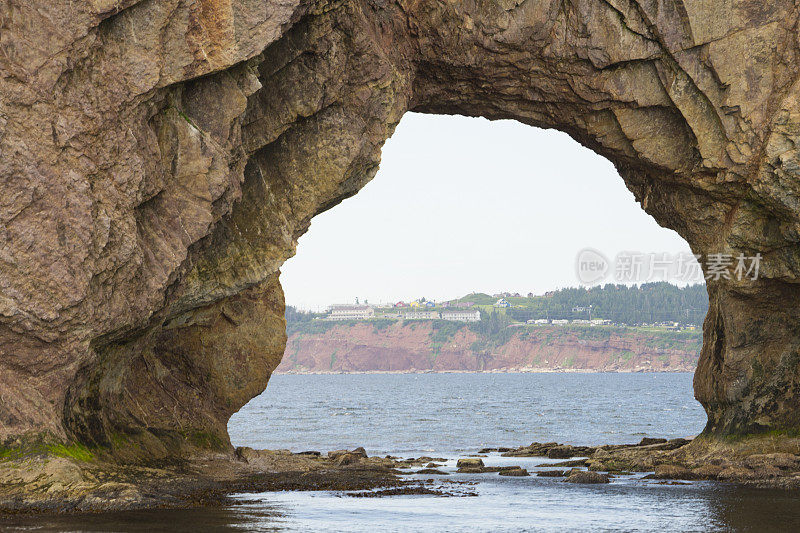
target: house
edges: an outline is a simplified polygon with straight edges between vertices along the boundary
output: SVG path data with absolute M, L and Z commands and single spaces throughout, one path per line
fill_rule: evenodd
M 420 310 L 418 311 L 408 311 L 403 313 L 403 318 L 407 320 L 425 320 L 440 319 L 440 313 L 435 311 L 426 311 Z
M 474 302 L 457 302 L 453 304 L 454 307 L 463 308 L 467 308 L 471 307 L 475 305 Z
M 477 322 L 481 320 L 480 311 L 476 309 L 471 311 L 462 310 L 452 311 L 445 311 L 441 313 L 441 318 L 444 320 L 454 321 L 471 322 Z
M 502 308 L 506 308 L 510 307 L 510 303 L 504 298 L 500 298 L 494 305 L 494 307 Z
M 374 308 L 370 306 L 348 305 L 332 305 L 329 309 L 329 314 L 326 320 L 365 320 L 374 318 L 375 314 Z
M 527 321 L 527 324 L 540 325 L 548 324 L 550 320 L 546 319 L 532 319 Z
M 555 319 L 550 322 L 554 325 L 566 325 L 570 323 L 570 321 L 566 319 Z
M 582 313 L 589 312 L 591 308 L 592 307 L 580 306 L 576 306 L 572 308 L 572 312 L 575 313 Z

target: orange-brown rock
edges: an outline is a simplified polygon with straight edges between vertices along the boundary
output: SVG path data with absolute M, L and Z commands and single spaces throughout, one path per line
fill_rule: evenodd
M 493 341 L 465 326 L 454 326 L 455 332 L 442 341 L 430 321 L 398 322 L 381 328 L 368 322 L 349 324 L 329 323 L 329 328 L 319 332 L 296 332 L 289 336 L 282 362 L 276 369 L 276 373 L 334 372 L 479 371 L 560 370 L 631 371 L 694 371 L 699 353 L 699 338 L 681 337 L 613 328 L 567 328 L 543 326 L 515 330 L 512 335 L 488 349 L 483 346 Z

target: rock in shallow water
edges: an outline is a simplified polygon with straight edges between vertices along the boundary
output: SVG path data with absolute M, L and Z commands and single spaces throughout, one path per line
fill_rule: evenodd
M 566 472 L 562 470 L 546 470 L 537 472 L 537 477 L 564 477 L 566 474 Z
M 499 473 L 500 476 L 519 477 L 525 477 L 530 475 L 526 469 L 519 467 L 515 467 L 509 469 L 501 470 Z
M 587 484 L 602 484 L 610 482 L 610 477 L 609 475 L 591 471 L 572 470 L 565 481 L 570 483 Z
M 641 446 L 645 446 L 649 445 L 666 443 L 668 439 L 662 438 L 655 438 L 643 437 L 639 443 L 638 445 Z
M 656 479 L 687 480 L 692 480 L 697 479 L 698 475 L 684 466 L 668 464 L 662 464 L 655 467 L 654 473 L 646 477 Z
M 420 474 L 441 475 L 449 475 L 449 473 L 435 468 L 423 468 L 413 473 L 416 474 Z
M 460 458 L 457 462 L 457 468 L 481 468 L 485 466 L 481 458 Z
M 547 452 L 547 457 L 553 459 L 568 459 L 576 455 L 575 447 L 567 445 L 562 446 L 557 446 L 550 448 Z

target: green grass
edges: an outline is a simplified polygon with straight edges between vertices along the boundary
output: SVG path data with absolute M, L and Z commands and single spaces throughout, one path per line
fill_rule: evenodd
M 627 362 L 633 359 L 635 355 L 632 351 L 625 351 L 620 354 L 619 358 L 624 361 Z
M 83 462 L 89 462 L 95 460 L 95 455 L 84 445 L 75 443 L 71 444 L 51 443 L 46 443 L 39 442 L 35 444 L 29 444 L 18 447 L 0 447 L 0 460 L 14 460 L 32 456 L 51 456 L 68 458 Z
M 191 431 L 184 437 L 196 447 L 205 449 L 222 450 L 227 446 L 224 440 L 217 435 L 213 433 L 205 431 Z
M 61 457 L 71 458 L 79 461 L 88 462 L 94 460 L 94 454 L 85 446 L 81 444 L 76 444 L 68 445 L 58 444 L 48 446 L 47 450 L 50 454 Z
M 485 293 L 472 293 L 454 301 L 459 302 L 471 302 L 477 305 L 492 305 L 499 299 Z
M 485 339 L 481 339 L 474 342 L 470 344 L 470 350 L 474 353 L 480 352 L 485 350 L 487 347 L 487 342 Z
M 430 336 L 433 343 L 445 344 L 455 336 L 455 334 L 463 328 L 465 324 L 461 322 L 457 322 L 441 320 L 435 320 L 431 322 L 432 330 Z
M 725 441 L 734 442 L 740 442 L 744 443 L 750 440 L 757 441 L 767 439 L 774 439 L 779 440 L 785 438 L 800 438 L 800 428 L 786 428 L 782 429 L 775 429 L 760 431 L 756 431 L 751 433 L 723 435 L 718 436 L 713 434 L 709 435 L 701 433 L 700 438 L 713 439 L 721 439 Z
M 323 334 L 338 326 L 353 326 L 360 323 L 366 323 L 363 321 L 352 320 L 338 321 L 314 320 L 299 322 L 287 325 L 287 335 L 291 336 L 296 333 L 300 333 L 312 335 L 317 334 Z
M 371 321 L 373 327 L 373 331 L 376 333 L 386 329 L 398 321 L 394 319 L 376 319 Z

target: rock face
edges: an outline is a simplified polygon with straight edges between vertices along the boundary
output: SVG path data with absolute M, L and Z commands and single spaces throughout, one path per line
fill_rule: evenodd
M 568 328 L 544 326 L 517 329 L 511 336 L 495 338 L 477 333 L 465 325 L 448 324 L 454 331 L 448 336 L 431 321 L 396 322 L 385 327 L 367 322 L 351 324 L 334 323 L 320 324 L 316 320 L 311 328 L 295 331 L 289 336 L 283 358 L 275 373 L 306 373 L 392 371 L 515 371 L 531 369 L 551 369 L 617 371 L 695 371 L 700 348 L 700 332 L 657 333 L 611 328 Z
M 437 1 L 111 0 L 0 2 L 0 440 L 8 446 L 39 437 L 84 442 L 126 462 L 186 454 L 197 448 L 227 448 L 226 418 L 265 386 L 283 351 L 282 297 L 276 274 L 313 217 L 358 191 L 376 172 L 382 145 L 406 110 L 514 119 L 536 126 L 560 129 L 612 161 L 647 213 L 685 237 L 697 254 L 763 254 L 759 279 L 712 279 L 709 283 L 710 306 L 694 391 L 709 413 L 708 435 L 800 429 L 800 258 L 798 214 L 800 191 L 797 7 L 790 0 L 568 0 Z

